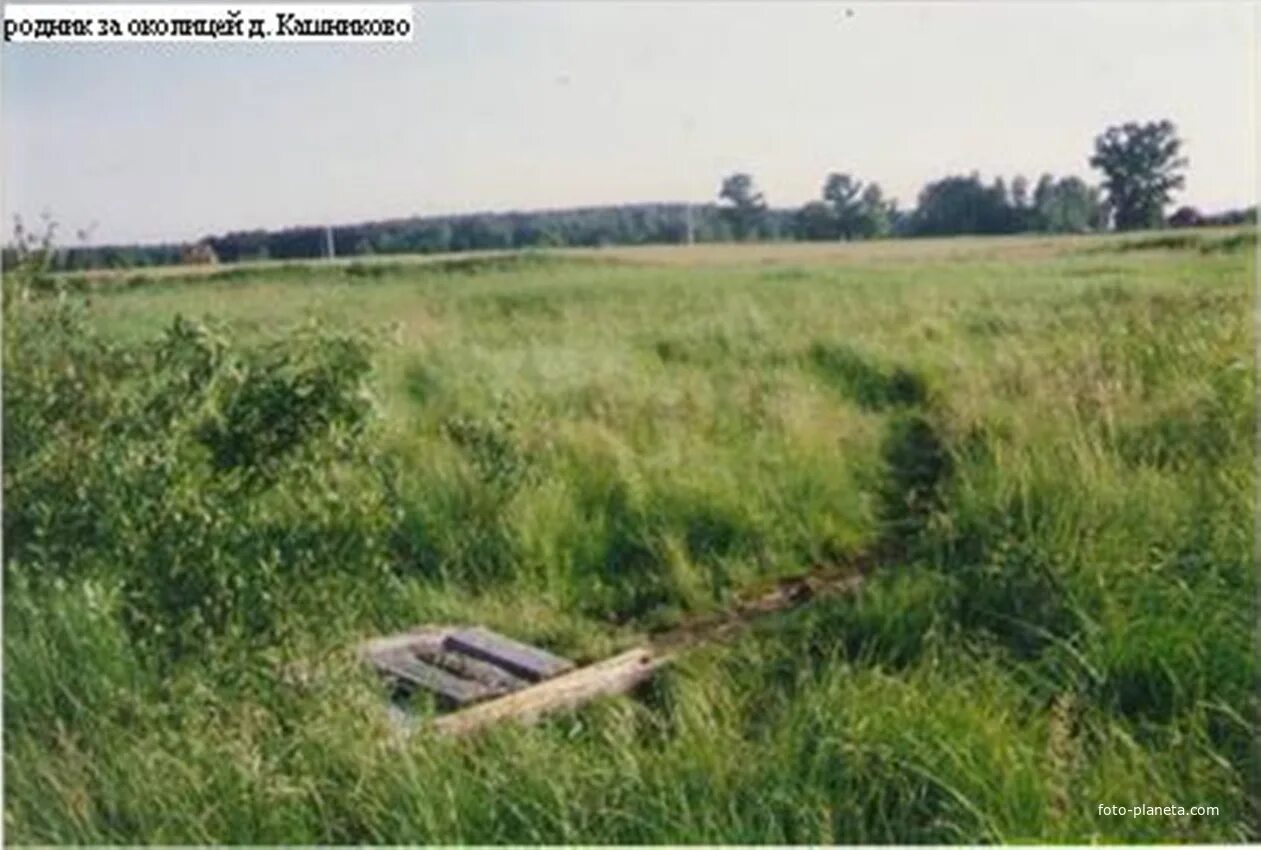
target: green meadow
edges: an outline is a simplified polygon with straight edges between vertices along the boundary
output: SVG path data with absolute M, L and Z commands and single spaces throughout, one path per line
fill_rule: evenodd
M 11 843 L 901 843 L 1257 840 L 1254 234 L 1229 229 L 1133 236 L 972 238 L 841 244 L 622 249 L 299 265 L 82 280 L 7 273 L 4 342 L 4 830 Z M 863 567 L 858 591 L 763 618 L 736 639 L 695 648 L 640 689 L 528 727 L 507 724 L 466 739 L 394 734 L 381 685 L 353 657 L 358 641 L 425 623 L 477 623 L 589 663 L 791 575 Z M 1107 815 L 1100 806 L 1184 806 L 1188 814 Z

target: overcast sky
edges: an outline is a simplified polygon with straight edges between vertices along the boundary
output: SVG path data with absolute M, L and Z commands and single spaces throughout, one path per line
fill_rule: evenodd
M 5 217 L 49 211 L 68 231 L 98 222 L 93 241 L 182 240 L 243 228 L 350 222 L 411 215 L 661 200 L 711 201 L 724 173 L 749 171 L 774 206 L 798 205 L 817 195 L 826 172 L 840 170 L 877 182 L 909 208 L 923 182 L 951 173 L 1092 175 L 1087 162 L 1093 137 L 1109 123 L 1169 117 L 1184 136 L 1191 164 L 1183 200 L 1209 210 L 1256 203 L 1257 5 L 1246 3 L 896 3 L 580 3 L 417 3 L 416 40 L 400 45 L 157 44 L 145 45 L 6 44 L 1 59 Z

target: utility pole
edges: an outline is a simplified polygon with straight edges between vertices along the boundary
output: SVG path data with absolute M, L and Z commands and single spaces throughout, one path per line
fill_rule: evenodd
M 694 230 L 692 204 L 688 201 L 685 205 L 686 235 L 686 244 L 690 245 L 694 245 Z
M 331 260 L 335 257 L 335 252 L 333 234 L 331 226 L 326 226 L 325 233 L 325 237 L 326 257 Z

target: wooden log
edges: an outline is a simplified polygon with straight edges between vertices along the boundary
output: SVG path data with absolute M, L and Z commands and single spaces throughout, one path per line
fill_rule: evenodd
M 471 733 L 498 722 L 509 719 L 528 724 L 547 714 L 574 708 L 597 697 L 625 693 L 648 678 L 670 660 L 671 656 L 657 653 L 645 647 L 639 647 L 600 662 L 568 672 L 498 698 L 486 701 L 438 718 L 433 722 L 439 732 L 457 736 Z
M 444 649 L 464 654 L 499 667 L 518 677 L 534 683 L 573 669 L 573 662 L 529 645 L 513 640 L 481 627 L 452 630 L 445 638 L 443 643 Z

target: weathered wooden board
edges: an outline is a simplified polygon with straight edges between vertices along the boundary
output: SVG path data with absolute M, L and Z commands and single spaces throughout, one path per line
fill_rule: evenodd
M 398 649 L 390 652 L 377 655 L 374 662 L 378 669 L 411 688 L 422 688 L 432 692 L 448 704 L 461 706 L 507 692 L 506 688 L 496 687 L 477 681 L 460 677 L 419 659 L 416 655 L 406 649 Z
M 533 682 L 538 682 L 573 669 L 574 665 L 570 661 L 535 647 L 513 640 L 481 627 L 452 630 L 443 641 L 444 649 L 457 652 L 494 665 L 520 678 Z
M 372 664 L 374 659 L 397 650 L 415 650 L 421 648 L 441 650 L 443 640 L 452 629 L 440 627 L 421 627 L 408 632 L 375 638 L 364 642 L 359 649 L 360 657 Z
M 476 704 L 436 719 L 435 726 L 441 733 L 458 736 L 471 733 L 498 722 L 510 719 L 522 723 L 530 723 L 549 713 L 575 708 L 597 697 L 625 693 L 648 678 L 659 668 L 671 660 L 671 655 L 658 653 L 646 647 L 640 647 L 591 665 L 570 671 L 498 698 Z
M 479 660 L 469 655 L 447 650 L 439 646 L 421 646 L 412 647 L 412 652 L 421 660 L 461 677 L 474 680 L 490 687 L 506 691 L 516 690 L 531 684 L 530 680 L 516 676 L 504 668 L 488 662 Z

